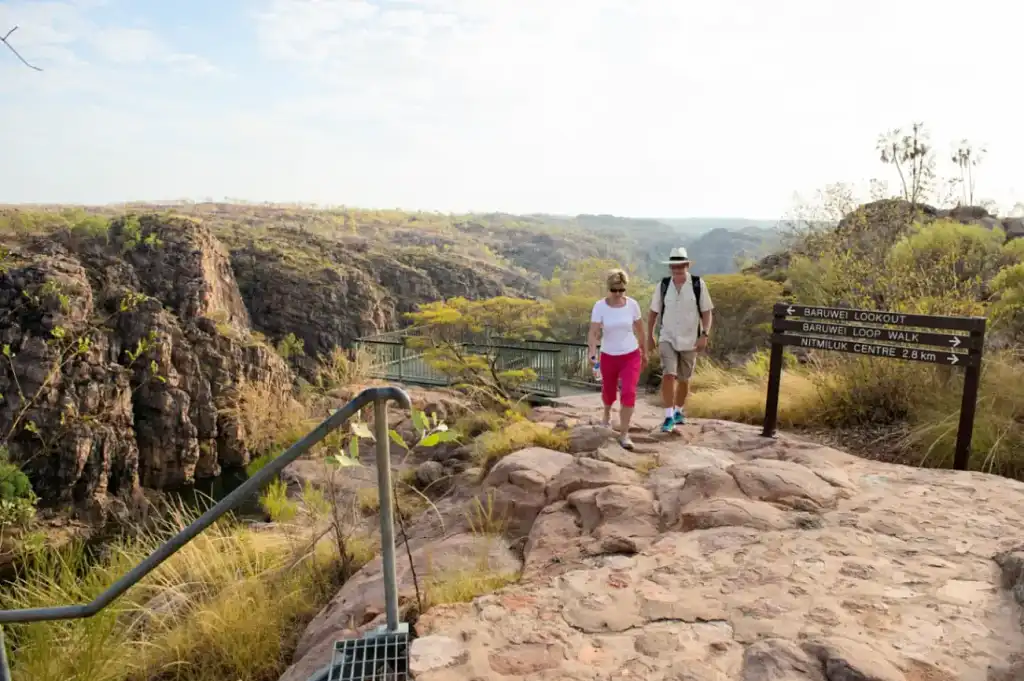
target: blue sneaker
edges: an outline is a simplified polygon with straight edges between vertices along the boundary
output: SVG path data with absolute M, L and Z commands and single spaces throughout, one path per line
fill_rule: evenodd
M 674 425 L 685 425 L 686 421 L 686 418 L 683 410 L 679 410 L 674 413 L 673 420 Z
M 665 433 L 669 433 L 673 431 L 676 424 L 674 418 L 670 417 L 666 417 L 661 427 L 661 431 Z

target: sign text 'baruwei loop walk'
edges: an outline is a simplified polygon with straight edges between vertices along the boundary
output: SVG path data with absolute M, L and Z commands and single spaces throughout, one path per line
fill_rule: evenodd
M 943 365 L 966 369 L 954 463 L 954 469 L 965 470 L 968 463 L 978 389 L 986 320 L 981 317 L 951 317 L 779 303 L 775 305 L 768 387 L 763 433 L 767 437 L 774 436 L 777 426 L 778 406 L 784 347 L 791 346 L 814 350 L 846 353 Z

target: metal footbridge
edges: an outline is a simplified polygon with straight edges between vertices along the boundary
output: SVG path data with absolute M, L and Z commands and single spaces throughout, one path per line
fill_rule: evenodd
M 587 344 L 554 341 L 495 339 L 481 337 L 466 340 L 459 348 L 468 355 L 485 356 L 492 361 L 498 371 L 531 368 L 536 375 L 536 379 L 521 386 L 520 390 L 529 395 L 551 398 L 587 393 L 601 388 L 592 375 Z M 416 337 L 403 330 L 359 338 L 355 345 L 371 357 L 371 374 L 376 378 L 405 384 L 425 386 L 451 386 L 454 380 L 430 360 L 429 353 L 409 342 Z

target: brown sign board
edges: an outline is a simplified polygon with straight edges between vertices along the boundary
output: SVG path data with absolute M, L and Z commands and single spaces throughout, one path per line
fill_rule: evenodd
M 837 307 L 810 306 L 793 303 L 777 303 L 773 310 L 773 330 L 763 435 L 772 438 L 776 430 L 784 348 L 788 346 L 814 351 L 837 352 L 886 359 L 893 359 L 941 365 L 966 370 L 954 462 L 954 469 L 965 470 L 969 462 L 971 438 L 979 385 L 986 319 L 982 317 L 950 317 Z

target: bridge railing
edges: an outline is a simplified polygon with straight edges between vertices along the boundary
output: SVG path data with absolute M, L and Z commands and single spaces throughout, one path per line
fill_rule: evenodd
M 387 414 L 387 401 L 394 401 L 404 408 L 412 408 L 408 393 L 397 387 L 378 387 L 366 389 L 319 424 L 315 429 L 267 464 L 254 475 L 153 552 L 91 602 L 84 604 L 0 611 L 0 681 L 11 681 L 2 625 L 88 618 L 99 613 L 210 526 L 254 495 L 288 466 L 372 402 L 376 411 L 374 422 L 380 503 L 380 520 L 383 574 L 387 632 L 394 632 L 399 630 L 398 596 L 397 592 L 389 436 Z
M 567 386 L 588 389 L 599 387 L 592 374 L 586 344 L 554 341 L 514 340 L 473 336 L 461 340 L 459 346 L 466 353 L 493 357 L 498 370 L 533 368 L 538 378 L 522 386 L 525 392 L 547 397 L 559 397 Z M 415 336 L 405 331 L 395 331 L 358 339 L 358 346 L 370 355 L 373 373 L 379 378 L 421 385 L 447 386 L 453 382 L 450 376 L 432 363 L 424 350 L 413 346 L 410 342 Z

